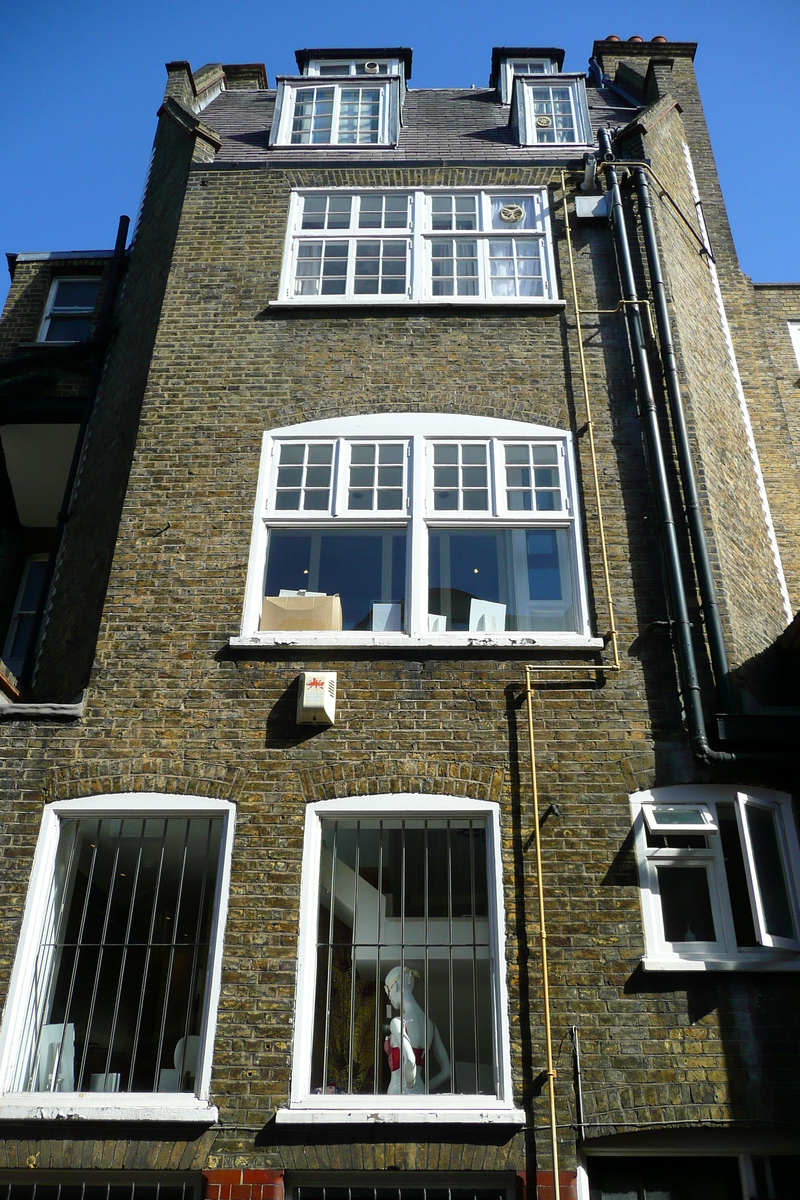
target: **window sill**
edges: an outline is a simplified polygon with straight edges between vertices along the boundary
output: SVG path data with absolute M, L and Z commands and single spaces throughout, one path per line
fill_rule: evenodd
M 566 308 L 566 301 L 562 299 L 537 297 L 528 299 L 512 297 L 508 298 L 493 298 L 467 297 L 460 299 L 427 299 L 389 298 L 370 299 L 366 297 L 340 299 L 323 297 L 312 297 L 308 299 L 286 299 L 269 301 L 268 308 L 283 310 L 299 310 L 309 308 L 344 308 L 349 309 L 354 307 L 412 309 L 423 308 L 442 308 L 451 309 L 474 308 L 500 309 L 515 308 L 558 310 Z
M 743 972 L 796 972 L 800 971 L 800 954 L 789 951 L 769 950 L 761 954 L 741 954 L 734 958 L 679 959 L 675 957 L 665 958 L 644 957 L 641 961 L 643 970 L 647 972 Z
M 384 1124 L 414 1124 L 431 1123 L 521 1125 L 525 1123 L 525 1114 L 523 1110 L 503 1105 L 496 1107 L 442 1107 L 396 1109 L 332 1107 L 302 1107 L 278 1109 L 275 1116 L 276 1124 Z
M 461 648 L 530 648 L 560 650 L 600 651 L 605 647 L 603 639 L 569 632 L 493 633 L 465 632 L 461 633 L 431 634 L 424 637 L 414 637 L 398 633 L 379 633 L 355 631 L 287 631 L 283 632 L 259 632 L 254 634 L 230 637 L 229 648 L 236 650 L 267 648 L 320 648 L 328 649 L 361 648 L 407 649 L 422 648 L 447 650 Z
M 218 1120 L 218 1108 L 193 1095 L 137 1093 L 123 1094 L 97 1093 L 54 1094 L 46 1093 L 15 1093 L 0 1097 L 0 1120 L 61 1120 L 188 1122 L 210 1125 Z
M 81 719 L 84 713 L 86 694 L 85 689 L 78 701 L 71 703 L 21 703 L 4 698 L 0 698 L 0 721 L 21 720 L 35 721 L 42 720 L 68 721 Z

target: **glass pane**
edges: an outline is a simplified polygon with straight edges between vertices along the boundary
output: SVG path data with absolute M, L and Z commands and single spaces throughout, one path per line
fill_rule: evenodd
M 88 340 L 91 322 L 89 317 L 59 316 L 53 315 L 50 319 L 45 339 L 48 342 L 70 342 Z
M 544 629 L 568 630 L 575 628 L 575 613 L 573 605 L 568 531 L 541 529 L 445 529 L 431 531 L 429 537 L 429 613 L 445 615 L 448 630 L 506 631 Z
M 763 908 L 766 931 L 770 936 L 793 939 L 797 936 L 790 902 L 776 824 L 777 815 L 775 811 L 749 802 L 745 809 L 750 835 L 759 889 Z
M 717 820 L 723 853 L 726 877 L 737 945 L 741 947 L 752 947 L 758 944 L 754 924 L 739 830 L 733 803 L 724 803 L 718 802 L 716 806 L 717 810 Z M 659 809 L 659 823 L 663 823 L 661 813 Z
M 84 280 L 64 280 L 58 281 L 54 300 L 53 309 L 61 311 L 67 309 L 86 309 L 93 310 L 97 299 L 100 281 L 96 279 L 88 279 Z
M 706 866 L 691 867 L 659 866 L 657 870 L 664 928 L 665 940 L 669 942 L 716 942 Z
M 360 530 L 272 530 L 269 540 L 264 595 L 278 598 L 281 591 L 306 591 L 339 596 L 342 610 L 342 629 L 373 629 L 373 605 L 405 604 L 405 563 L 406 529 L 379 529 Z M 315 628 L 313 624 L 302 625 L 303 617 L 300 612 L 297 623 L 285 628 Z
M 317 981 L 312 1056 L 312 1091 L 319 1092 L 422 1094 L 429 1092 L 496 1094 L 492 1022 L 486 830 L 482 820 L 396 819 L 323 820 L 318 917 Z M 409 1076 L 401 1070 L 402 1044 L 401 1011 L 413 1066 Z

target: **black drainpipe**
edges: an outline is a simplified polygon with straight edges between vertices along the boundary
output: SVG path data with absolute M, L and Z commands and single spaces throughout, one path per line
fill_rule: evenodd
M 20 691 L 25 693 L 30 686 L 35 662 L 41 640 L 43 618 L 54 576 L 56 562 L 63 535 L 89 421 L 92 413 L 100 382 L 111 333 L 111 324 L 119 288 L 130 220 L 128 216 L 121 215 L 119 222 L 114 252 L 97 329 L 93 339 L 99 346 L 96 368 L 93 373 L 92 384 L 77 438 L 58 518 L 53 548 L 49 556 L 42 589 L 34 620 L 34 634 L 28 646 L 19 679 Z
M 652 205 L 646 173 L 642 168 L 635 168 L 634 175 L 655 310 L 686 515 L 693 552 L 704 619 L 708 635 L 709 649 L 721 707 L 726 712 L 733 712 L 735 707 L 729 666 L 702 515 L 679 379 L 663 274 L 656 237 Z
M 597 135 L 611 199 L 611 218 L 627 320 L 633 348 L 643 427 L 658 515 L 664 556 L 680 687 L 683 697 L 691 745 L 695 756 L 705 762 L 733 763 L 740 757 L 732 753 L 712 750 L 708 741 L 679 554 L 676 528 L 668 486 L 666 469 L 638 296 L 636 290 L 622 202 L 609 133 L 602 127 Z

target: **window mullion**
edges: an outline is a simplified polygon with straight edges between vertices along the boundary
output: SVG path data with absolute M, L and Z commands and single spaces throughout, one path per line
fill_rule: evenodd
M 408 482 L 410 500 L 409 525 L 409 554 L 410 566 L 408 587 L 409 605 L 408 633 L 413 636 L 428 636 L 428 557 L 426 513 L 426 458 L 429 444 L 419 435 L 413 435 L 410 440 L 411 448 L 411 459 Z
M 333 100 L 331 120 L 331 132 L 330 139 L 332 144 L 339 144 L 339 124 L 341 93 L 341 85 L 333 85 Z

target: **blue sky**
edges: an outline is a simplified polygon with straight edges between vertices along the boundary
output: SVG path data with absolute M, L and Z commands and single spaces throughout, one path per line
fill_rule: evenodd
M 0 0 L 0 40 L 5 78 L 3 187 L 0 196 L 0 251 L 106 248 L 112 246 L 120 213 L 135 216 L 166 78 L 165 61 L 186 58 L 195 69 L 207 62 L 265 62 L 271 85 L 276 74 L 294 71 L 294 49 L 305 46 L 410 45 L 414 51 L 412 86 L 486 86 L 492 45 L 552 45 L 566 48 L 566 70 L 585 70 L 593 40 L 613 33 L 699 42 L 695 67 L 742 268 L 756 280 L 800 280 L 800 148 L 797 73 L 800 60 L 800 4 L 795 0 L 652 0 L 646 5 L 629 0 L 610 0 L 604 5 L 577 0 L 564 4 L 498 4 L 496 0 L 342 0 L 330 2 L 275 0 L 121 0 Z M 0 271 L 0 301 L 4 300 L 9 280 Z

